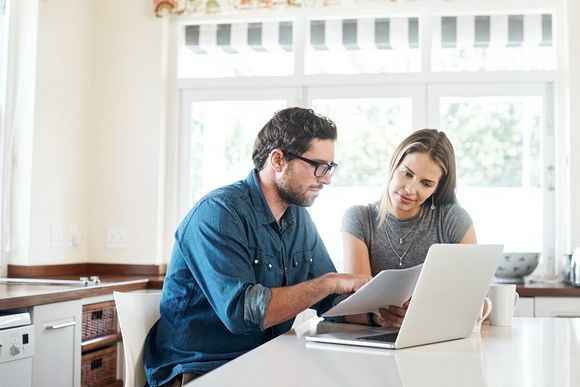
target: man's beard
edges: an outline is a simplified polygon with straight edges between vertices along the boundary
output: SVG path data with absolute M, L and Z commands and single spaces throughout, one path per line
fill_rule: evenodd
M 288 204 L 296 205 L 302 207 L 310 207 L 314 202 L 317 196 L 313 196 L 309 198 L 305 193 L 300 193 L 296 191 L 296 188 L 300 188 L 300 185 L 295 182 L 294 176 L 291 173 L 286 175 L 282 178 L 277 181 L 277 191 L 279 198 Z

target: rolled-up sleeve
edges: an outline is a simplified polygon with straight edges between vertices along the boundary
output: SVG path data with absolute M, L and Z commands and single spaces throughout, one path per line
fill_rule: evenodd
M 261 330 L 265 330 L 263 326 L 267 310 L 272 294 L 271 289 L 265 287 L 259 284 L 254 285 L 250 285 L 246 288 L 244 302 L 244 319 L 249 323 L 256 326 L 259 326 Z

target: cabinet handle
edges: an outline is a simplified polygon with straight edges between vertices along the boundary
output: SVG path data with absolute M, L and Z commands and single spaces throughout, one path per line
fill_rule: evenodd
M 76 325 L 76 322 L 72 321 L 73 322 L 70 322 L 59 324 L 48 326 L 47 325 L 46 329 L 51 330 L 55 330 L 65 328 L 67 327 Z

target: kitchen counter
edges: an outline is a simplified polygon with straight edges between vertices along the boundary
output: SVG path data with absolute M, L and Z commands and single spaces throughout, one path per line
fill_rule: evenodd
M 130 277 L 126 278 L 118 277 L 101 277 L 101 283 L 97 285 L 88 284 L 88 286 L 78 285 L 51 285 L 29 284 L 0 284 L 0 311 L 5 310 L 21 308 L 57 302 L 67 301 L 106 294 L 110 294 L 114 291 L 131 291 L 149 288 L 150 279 L 146 278 Z
M 347 386 L 383 387 L 456 386 L 559 386 L 564 387 L 580 385 L 580 367 L 575 366 L 580 362 L 580 319 L 562 318 L 514 318 L 513 327 L 500 327 L 484 325 L 480 334 L 475 333 L 466 339 L 396 350 L 388 350 L 306 342 L 304 337 L 306 333 L 332 329 L 352 329 L 361 327 L 353 324 L 333 324 L 313 318 L 287 333 L 261 346 L 186 385 L 190 387 L 237 385 L 237 387 L 296 386 L 336 387 Z
M 0 311 L 5 310 L 64 301 L 107 294 L 117 291 L 128 291 L 144 289 L 162 289 L 164 275 L 120 275 L 106 274 L 100 275 L 101 283 L 95 286 L 91 284 L 87 286 L 75 285 L 60 285 L 0 284 Z M 557 283 L 543 282 L 532 282 L 528 280 L 524 283 L 516 284 L 520 297 L 580 297 L 580 288 L 572 287 L 562 282 Z M 61 275 L 53 278 L 78 280 L 79 275 Z
M 516 284 L 516 290 L 521 297 L 580 297 L 580 288 L 573 287 L 563 282 L 535 282 L 527 281 L 524 283 Z

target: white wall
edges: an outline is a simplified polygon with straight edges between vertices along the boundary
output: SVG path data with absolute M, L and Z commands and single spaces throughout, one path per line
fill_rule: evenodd
M 150 264 L 163 261 L 162 243 L 165 120 L 164 111 L 166 86 L 163 74 L 164 21 L 153 16 L 151 1 L 141 0 L 17 0 L 18 51 L 17 76 L 18 105 L 16 109 L 16 165 L 14 171 L 12 226 L 12 247 L 7 263 L 29 265 L 83 262 L 102 262 Z M 127 249 L 108 249 L 105 244 L 108 225 L 128 228 L 129 244 Z M 51 225 L 59 224 L 63 232 L 62 247 L 51 246 Z M 71 246 L 71 225 L 81 233 L 80 247 Z
M 570 249 L 580 247 L 580 151 L 577 149 L 580 148 L 580 74 L 578 69 L 580 69 L 580 41 L 578 38 L 580 35 L 580 23 L 577 22 L 580 15 L 580 2 L 576 0 L 568 0 L 566 14 L 568 31 L 567 38 L 568 48 L 567 53 L 568 59 L 566 69 L 568 81 L 568 104 L 569 114 L 567 122 L 569 126 L 569 168 L 568 175 L 570 191 L 569 190 L 570 226 Z
M 70 246 L 70 226 L 77 228 L 83 237 L 87 235 L 89 222 L 87 210 L 87 182 L 90 178 L 87 173 L 87 143 L 90 108 L 92 47 L 90 43 L 93 35 L 92 4 L 89 0 L 51 0 L 39 2 L 37 46 L 36 90 L 30 207 L 29 264 L 49 264 L 56 260 L 65 263 L 84 261 L 87 255 L 86 236 L 78 247 Z M 50 227 L 57 223 L 62 229 L 62 246 L 50 248 Z
M 159 225 L 163 221 L 162 210 L 164 179 L 163 169 L 165 88 L 163 72 L 163 20 L 154 16 L 151 2 L 140 0 L 93 0 L 99 6 L 94 9 L 95 20 L 93 85 L 92 122 L 89 152 L 89 216 L 90 220 L 89 257 L 90 261 L 134 263 L 155 263 L 162 258 Z M 108 249 L 105 244 L 108 226 L 119 226 L 128 228 L 129 244 L 128 249 Z

